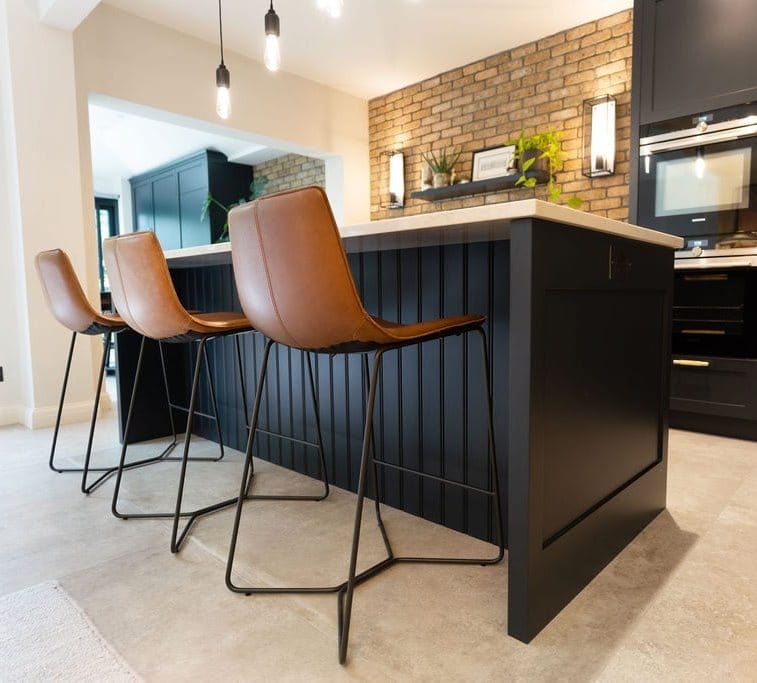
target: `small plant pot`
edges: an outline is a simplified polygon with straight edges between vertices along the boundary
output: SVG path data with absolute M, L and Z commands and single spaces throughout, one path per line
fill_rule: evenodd
M 451 177 L 449 173 L 435 173 L 433 177 L 433 187 L 436 188 L 445 187 L 449 186 L 451 181 Z
M 534 163 L 529 167 L 528 172 L 537 171 L 546 171 L 546 160 L 538 158 L 541 154 L 541 151 L 536 149 L 530 149 L 523 152 L 518 164 L 519 168 L 521 168 L 525 162 L 532 158 L 536 159 Z

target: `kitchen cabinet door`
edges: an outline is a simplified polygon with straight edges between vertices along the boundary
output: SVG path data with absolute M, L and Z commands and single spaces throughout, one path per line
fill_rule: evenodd
M 639 69 L 640 124 L 649 123 L 749 102 L 757 97 L 757 2 L 751 0 L 636 0 L 634 18 L 636 25 L 634 47 L 634 69 Z
M 179 218 L 179 207 L 178 176 L 174 174 L 168 174 L 163 177 L 156 179 L 153 183 L 153 187 L 155 211 L 155 232 L 164 250 L 178 249 L 182 247 L 181 232 L 181 224 Z
M 135 231 L 154 231 L 154 212 L 153 191 L 152 182 L 146 182 L 138 185 L 134 185 L 132 189 L 133 195 L 132 200 L 134 209 L 134 227 Z

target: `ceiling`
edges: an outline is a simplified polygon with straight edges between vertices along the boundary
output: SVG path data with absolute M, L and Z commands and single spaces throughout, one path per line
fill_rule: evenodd
M 224 153 L 231 161 L 252 165 L 280 156 L 286 152 L 242 139 L 201 130 L 123 111 L 115 107 L 90 102 L 89 109 L 91 150 L 95 190 L 109 192 L 120 183 L 120 179 L 131 177 L 200 150 L 211 149 Z
M 484 57 L 631 7 L 634 0 L 419 0 L 345 0 L 342 18 L 334 19 L 318 9 L 316 0 L 274 0 L 274 6 L 281 19 L 282 69 L 361 97 L 375 97 Z M 214 43 L 218 41 L 218 4 L 213 0 L 104 0 L 109 4 L 147 19 Z M 263 19 L 270 0 L 223 0 L 225 48 L 261 61 L 264 47 Z M 233 56 L 227 55 L 226 61 L 233 74 Z

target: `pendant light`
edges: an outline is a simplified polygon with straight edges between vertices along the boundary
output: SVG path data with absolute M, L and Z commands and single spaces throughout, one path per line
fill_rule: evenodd
M 280 20 L 273 7 L 273 0 L 271 0 L 269 11 L 265 14 L 265 25 L 266 43 L 264 57 L 265 66 L 272 71 L 277 71 L 280 67 L 281 61 L 279 45 L 280 29 Z
M 223 119 L 228 119 L 231 112 L 231 107 L 229 90 L 230 86 L 230 73 L 224 63 L 223 50 L 222 16 L 221 7 L 221 0 L 218 1 L 219 10 L 219 25 L 220 47 L 221 61 L 216 71 L 216 81 L 217 91 L 216 110 L 219 117 Z
M 336 19 L 341 17 L 343 6 L 344 5 L 343 0 L 317 0 L 318 8 L 328 13 L 331 17 Z

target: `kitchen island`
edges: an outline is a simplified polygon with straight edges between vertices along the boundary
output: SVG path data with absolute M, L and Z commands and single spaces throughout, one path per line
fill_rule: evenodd
M 679 238 L 536 200 L 527 200 L 378 221 L 339 229 L 367 312 L 385 319 L 407 322 L 465 313 L 487 313 L 498 463 L 505 500 L 508 555 L 508 633 L 528 643 L 572 598 L 666 506 L 667 430 L 674 250 L 682 246 Z M 384 460 L 484 488 L 488 487 L 486 422 L 479 383 L 481 358 L 475 345 L 457 337 L 386 354 L 375 420 L 375 443 Z M 365 383 L 360 357 L 313 356 L 330 480 L 338 486 L 355 490 L 361 448 Z M 382 470 L 383 502 L 489 541 L 494 529 L 491 501 L 470 491 L 459 490 L 400 471 Z M 178 292 L 186 307 L 205 311 L 239 309 L 228 243 L 165 252 Z M 273 357 L 260 423 L 268 429 L 304 439 L 312 435 L 315 419 L 307 403 L 305 363 L 301 353 L 278 347 Z M 233 339 L 220 339 L 210 344 L 225 443 L 243 451 L 246 435 L 246 405 L 239 382 Z M 260 437 L 255 455 L 315 476 L 316 460 L 299 445 Z M 141 438 L 169 433 L 158 391 L 145 387 L 141 393 L 151 422 Z M 168 369 L 177 404 L 186 388 L 189 349 L 173 347 Z M 251 333 L 243 338 L 244 377 L 250 394 L 265 341 Z M 119 341 L 119 391 L 127 396 L 135 345 L 128 335 Z M 194 431 L 217 440 L 214 422 L 200 417 Z M 208 392 L 204 389 L 202 412 L 209 412 Z

